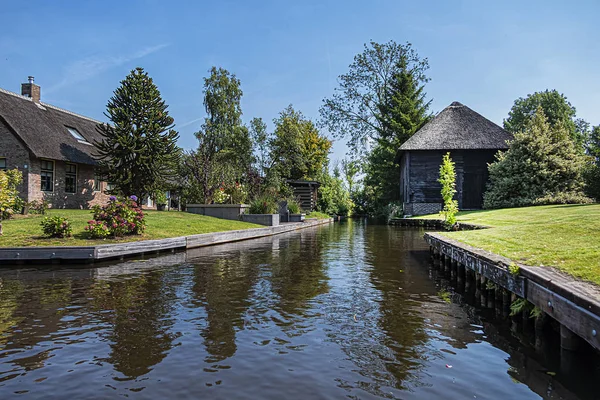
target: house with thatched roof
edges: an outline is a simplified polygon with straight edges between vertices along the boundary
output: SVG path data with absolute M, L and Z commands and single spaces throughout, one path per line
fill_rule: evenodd
M 499 126 L 468 107 L 458 102 L 453 102 L 426 124 L 400 147 L 399 154 L 401 172 L 400 185 L 401 197 L 406 215 L 419 215 L 439 212 L 442 208 L 441 186 L 438 181 L 440 165 L 444 154 L 450 152 L 452 160 L 455 161 L 457 198 L 460 210 L 482 209 L 483 195 L 488 178 L 488 163 L 494 162 L 494 157 L 497 152 L 508 148 L 507 141 L 513 138 L 511 134 Z
M 47 200 L 51 207 L 62 208 L 87 208 L 94 204 L 105 203 L 108 199 L 106 182 L 102 182 L 95 174 L 96 162 L 93 157 L 94 141 L 102 139 L 96 129 L 99 121 L 41 102 L 41 87 L 34 83 L 33 77 L 29 77 L 29 82 L 21 84 L 21 95 L 0 88 L 0 169 L 18 169 L 23 172 L 23 182 L 20 188 L 20 196 L 27 202 Z

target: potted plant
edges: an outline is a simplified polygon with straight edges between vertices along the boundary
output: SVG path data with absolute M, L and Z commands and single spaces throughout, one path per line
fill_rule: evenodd
M 288 199 L 287 204 L 287 205 L 289 212 L 289 222 L 303 222 L 305 219 L 305 214 L 300 212 L 302 211 L 301 210 L 299 202 L 295 199 Z
M 163 191 L 159 191 L 155 196 L 155 200 L 157 208 L 157 211 L 164 211 L 167 203 L 167 197 L 165 192 Z

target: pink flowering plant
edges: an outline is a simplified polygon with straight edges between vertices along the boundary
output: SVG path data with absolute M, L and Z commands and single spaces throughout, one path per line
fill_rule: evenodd
M 93 207 L 93 220 L 88 221 L 88 225 L 85 229 L 91 238 L 104 238 L 109 236 L 118 237 L 135 234 L 142 234 L 145 228 L 145 220 L 142 208 L 138 205 L 136 196 L 132 196 L 124 199 L 119 199 L 115 196 L 111 196 L 107 205 L 101 206 L 97 205 Z
M 70 223 L 67 218 L 57 216 L 51 217 L 46 217 L 42 220 L 41 224 L 44 235 L 51 237 L 61 238 L 70 237 L 72 234 L 72 228 Z

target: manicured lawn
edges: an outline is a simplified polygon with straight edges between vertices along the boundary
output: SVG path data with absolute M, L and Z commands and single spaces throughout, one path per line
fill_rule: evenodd
M 559 205 L 465 212 L 459 213 L 459 221 L 490 226 L 492 229 L 443 233 L 446 235 L 470 245 L 496 253 L 527 265 L 538 266 L 553 266 L 576 277 L 600 284 L 600 203 L 590 205 Z M 438 218 L 437 214 L 418 218 Z
M 306 219 L 307 218 L 328 219 L 331 218 L 330 216 L 324 213 L 316 211 L 313 211 L 306 215 Z
M 232 221 L 188 213 L 171 211 L 172 212 L 145 211 L 146 217 L 146 232 L 142 235 L 127 236 L 121 239 L 89 240 L 84 237 L 84 228 L 92 216 L 90 210 L 49 210 L 47 216 L 59 215 L 69 219 L 73 228 L 73 238 L 58 239 L 44 238 L 42 234 L 40 223 L 44 216 L 40 215 L 17 216 L 13 219 L 3 221 L 4 235 L 0 237 L 0 247 L 43 246 L 74 246 L 104 244 L 132 241 L 167 238 L 197 234 L 241 229 L 262 227 L 264 226 L 238 221 Z

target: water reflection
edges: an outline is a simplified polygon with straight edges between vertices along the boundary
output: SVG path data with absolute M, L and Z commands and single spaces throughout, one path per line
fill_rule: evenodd
M 577 386 L 569 375 L 546 374 L 558 368 L 552 359 L 541 357 L 534 347 L 520 344 L 500 322 L 490 322 L 494 316 L 463 304 L 460 296 L 450 303 L 438 295 L 441 289 L 453 290 L 432 270 L 422 232 L 356 221 L 295 232 L 279 236 L 106 265 L 15 269 L 0 270 L 0 398 L 19 393 L 45 398 L 129 396 L 155 397 L 284 398 L 463 398 L 594 398 L 594 388 L 584 384 Z

